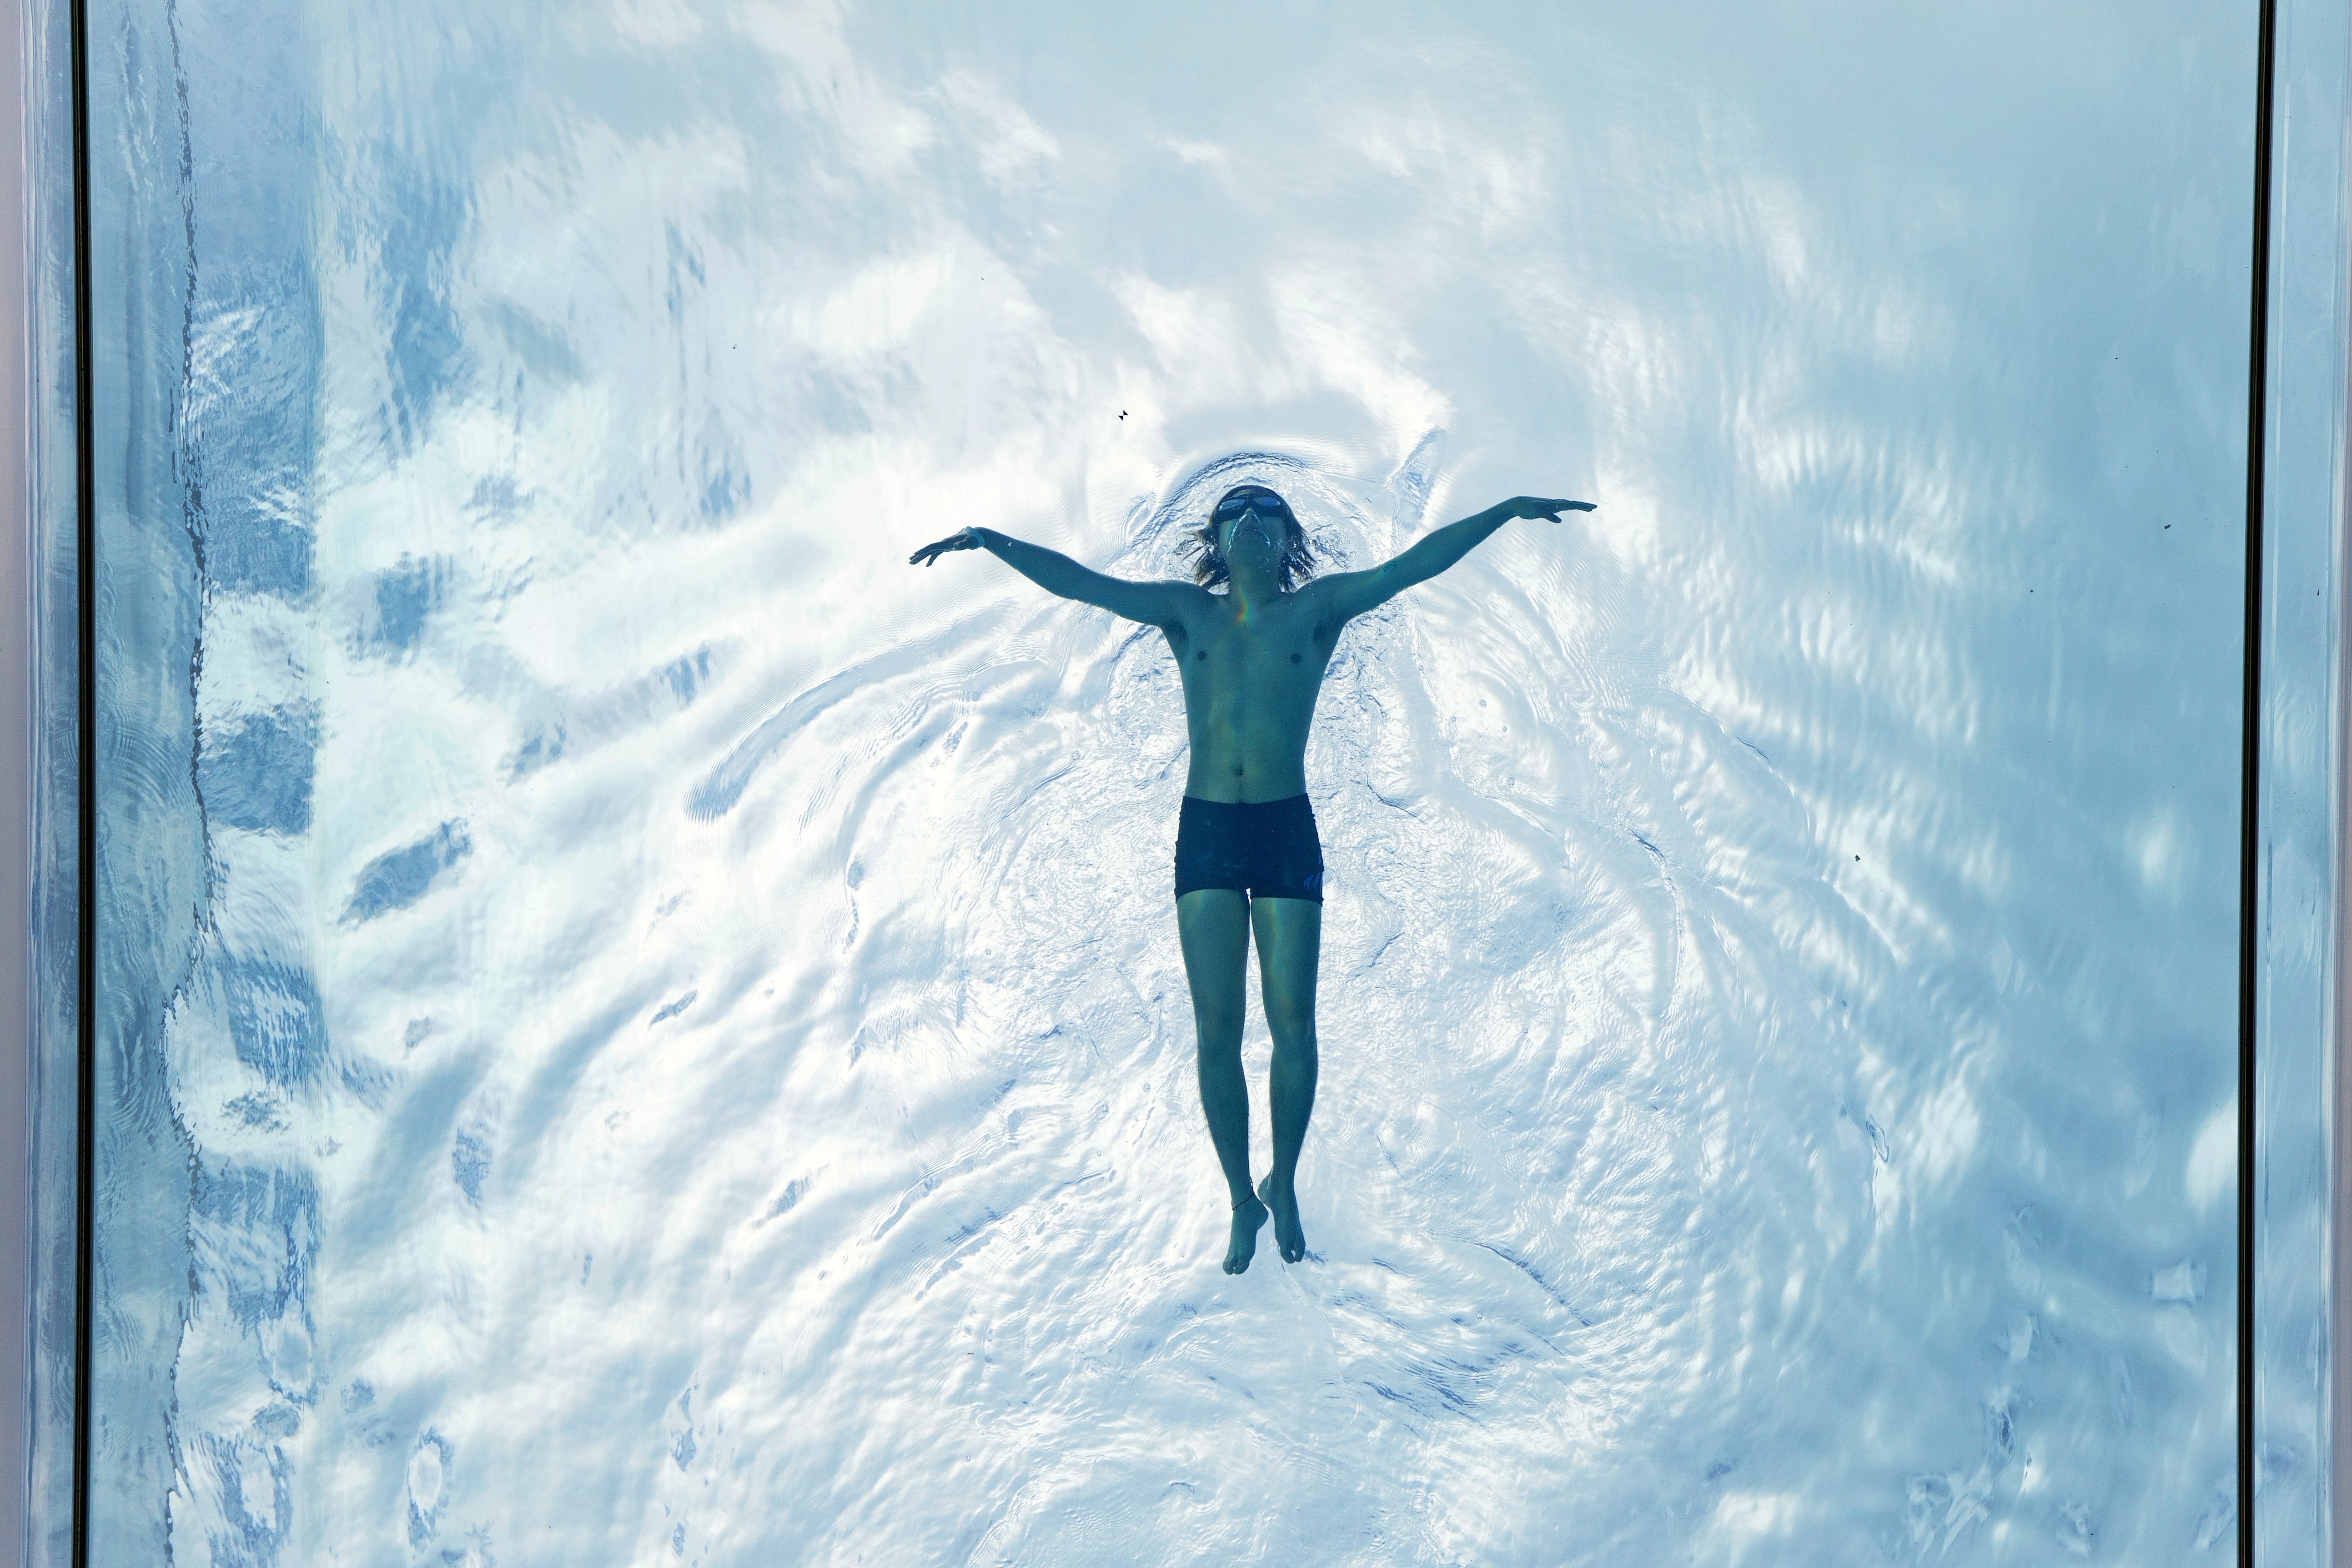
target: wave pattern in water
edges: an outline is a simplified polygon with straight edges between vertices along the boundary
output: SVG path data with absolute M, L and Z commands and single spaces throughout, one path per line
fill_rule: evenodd
M 194 669 L 193 741 L 122 707 L 203 811 L 121 810 L 120 837 L 186 885 L 194 959 L 121 1003 L 170 1028 L 121 1081 L 120 1123 L 155 1169 L 185 1140 L 193 1185 L 106 1241 L 123 1421 L 100 1510 L 118 1538 L 228 1562 L 1788 1563 L 2179 1556 L 2228 1527 L 2229 868 L 2231 428 L 2239 304 L 2221 234 L 2240 187 L 2190 156 L 2244 95 L 2148 71 L 2059 102 L 2014 58 L 1924 20 L 1863 63 L 1885 132 L 1864 150 L 1819 133 L 1824 47 L 1612 20 L 1320 31 L 1164 19 L 1155 38 L 816 8 L 629 4 L 598 13 L 359 9 L 294 18 L 259 52 L 222 17 L 129 16 L 126 33 L 189 81 L 185 208 L 150 191 L 109 221 L 191 251 L 184 332 L 141 338 L 149 394 L 176 388 L 183 444 L 143 473 L 188 502 L 201 578 L 157 555 L 158 645 Z M 1241 476 L 1280 483 L 1336 565 L 1358 565 L 1510 489 L 1591 490 L 1603 511 L 1566 528 L 1526 523 L 1342 637 L 1307 761 L 1328 861 L 1319 1100 L 1301 1177 L 1310 1263 L 1222 1276 L 1223 1190 L 1201 1122 L 1170 890 L 1184 741 L 1177 679 L 1158 636 L 1045 597 L 974 556 L 910 572 L 907 551 L 970 521 L 1006 528 L 1129 575 L 1168 574 L 1206 496 Z M 1953 82 L 2015 100 L 1958 157 L 1935 107 Z M 287 110 L 257 133 L 228 89 L 260 77 Z M 1240 57 L 1297 90 L 1218 97 Z

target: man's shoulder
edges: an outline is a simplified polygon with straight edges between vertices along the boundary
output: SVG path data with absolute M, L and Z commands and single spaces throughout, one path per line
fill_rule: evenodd
M 1213 607 L 1214 598 L 1209 590 L 1193 582 L 1171 578 L 1153 580 L 1143 585 L 1152 592 L 1158 604 L 1164 607 L 1167 626 L 1180 630 L 1183 622 L 1209 611 Z
M 1370 605 L 1367 602 L 1377 591 L 1381 568 L 1328 572 L 1312 578 L 1297 591 L 1302 608 L 1315 615 L 1318 620 L 1336 616 L 1340 622 L 1351 618 Z
M 1179 579 L 1154 579 L 1150 585 L 1163 595 L 1171 605 L 1189 610 L 1210 607 L 1215 597 L 1208 589 L 1193 582 Z

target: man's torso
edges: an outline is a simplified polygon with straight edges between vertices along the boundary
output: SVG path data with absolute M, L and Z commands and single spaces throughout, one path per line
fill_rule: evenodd
M 1182 595 L 1181 614 L 1162 628 L 1181 670 L 1191 750 L 1186 795 L 1216 802 L 1263 802 L 1305 794 L 1304 752 L 1320 681 L 1334 649 L 1340 623 L 1330 617 L 1314 582 L 1242 614 L 1229 596 L 1202 590 Z

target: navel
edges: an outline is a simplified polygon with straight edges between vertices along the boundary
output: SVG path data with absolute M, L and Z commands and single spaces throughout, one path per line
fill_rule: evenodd
M 1196 653 L 1196 659 L 1201 660 L 1205 660 L 1208 655 L 1206 650 L 1201 650 Z
M 1290 661 L 1294 664 L 1298 664 L 1302 662 L 1302 656 L 1297 653 L 1293 653 L 1290 657 Z

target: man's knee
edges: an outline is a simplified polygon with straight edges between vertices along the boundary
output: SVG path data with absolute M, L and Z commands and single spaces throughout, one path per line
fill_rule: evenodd
M 1239 1013 L 1195 1008 L 1196 1033 L 1199 1048 L 1203 1055 L 1214 1054 L 1238 1056 L 1244 1031 L 1243 1020 Z
M 1267 1008 L 1268 1031 L 1277 1047 L 1313 1053 L 1316 1046 L 1316 1028 L 1312 1007 L 1290 1007 L 1270 1003 Z

